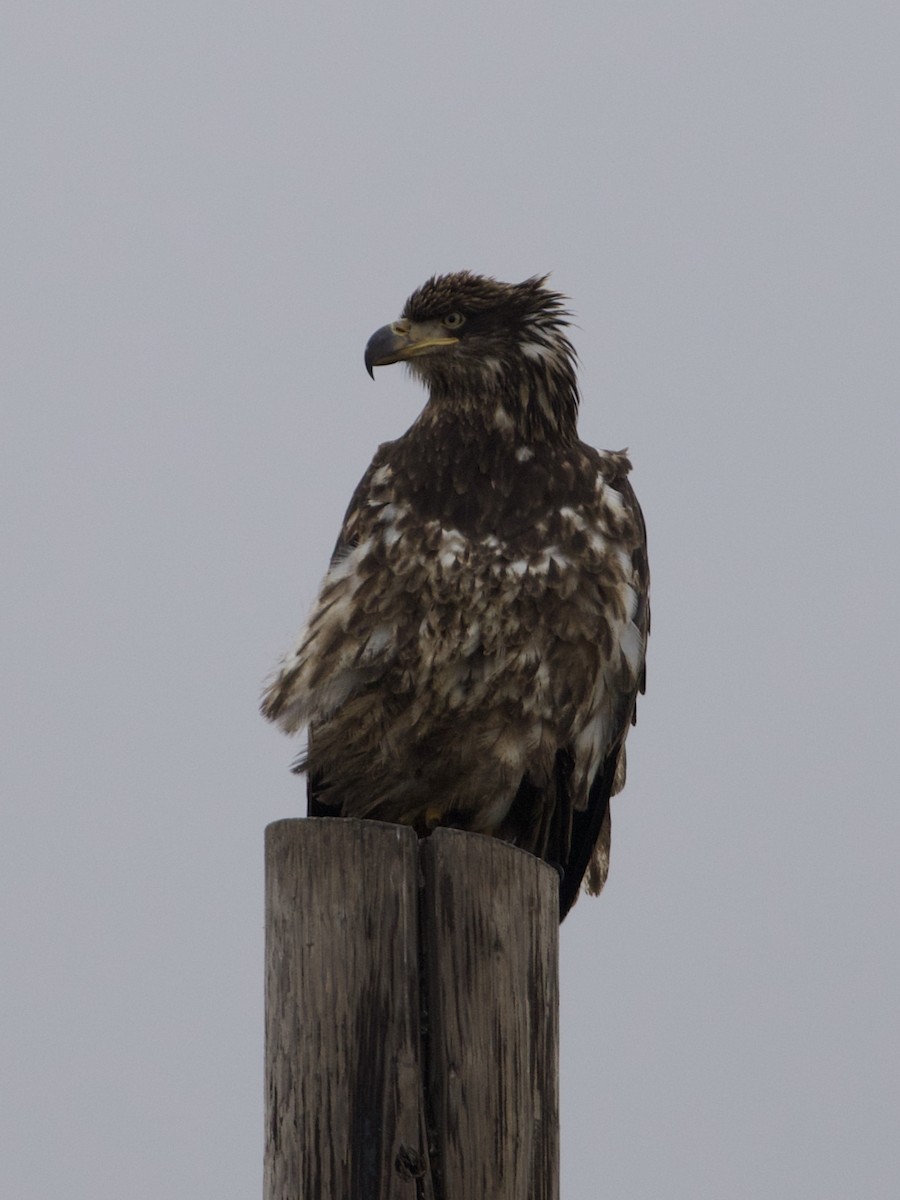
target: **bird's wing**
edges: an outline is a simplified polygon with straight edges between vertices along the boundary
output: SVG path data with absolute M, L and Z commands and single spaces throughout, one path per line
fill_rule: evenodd
M 608 749 L 591 783 L 586 809 L 572 813 L 571 836 L 562 863 L 562 877 L 560 887 L 560 918 L 564 917 L 576 900 L 583 882 L 590 893 L 597 894 L 605 883 L 609 868 L 610 834 L 610 797 L 620 791 L 625 781 L 625 742 L 630 726 L 636 722 L 636 698 L 646 690 L 646 661 L 643 653 L 650 630 L 649 575 L 646 544 L 646 530 L 642 511 L 627 476 L 624 472 L 612 482 L 632 517 L 633 534 L 625 550 L 629 554 L 632 568 L 632 585 L 636 593 L 637 603 L 632 621 L 641 639 L 642 653 L 638 671 L 633 675 L 623 674 L 617 706 L 617 718 Z
M 386 471 L 387 444 L 381 448 L 352 496 L 326 575 L 307 621 L 296 642 L 265 689 L 261 707 L 264 715 L 290 733 L 333 712 L 360 688 L 377 678 L 392 653 L 393 634 L 379 603 L 389 571 L 390 527 L 381 517 L 388 502 L 378 491 Z

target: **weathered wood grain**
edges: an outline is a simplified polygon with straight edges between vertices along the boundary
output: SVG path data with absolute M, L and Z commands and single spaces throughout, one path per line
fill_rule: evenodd
M 422 1107 L 420 1049 L 417 913 L 417 838 L 411 829 L 365 821 L 296 819 L 276 822 L 266 829 L 266 1063 L 267 1121 L 264 1175 L 264 1200 L 427 1200 L 430 1196 Z
M 369 821 L 315 819 L 279 821 L 266 830 L 266 1092 L 265 1200 L 558 1200 L 558 881 L 556 872 L 530 855 L 492 839 L 442 828 L 421 844 L 412 829 Z
M 436 1195 L 445 1200 L 558 1200 L 558 875 L 540 860 L 495 840 L 441 828 L 420 846 L 425 868 L 424 906 L 424 962 L 427 979 L 427 1014 L 429 1122 L 434 1148 Z

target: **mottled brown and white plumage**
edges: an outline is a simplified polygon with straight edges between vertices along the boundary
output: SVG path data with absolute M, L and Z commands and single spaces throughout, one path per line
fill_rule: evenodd
M 264 695 L 263 712 L 291 734 L 309 725 L 308 751 L 297 767 L 309 774 L 309 814 L 363 817 L 413 825 L 421 834 L 447 823 L 507 839 L 560 867 L 562 915 L 573 903 L 584 877 L 589 891 L 599 892 L 608 871 L 609 799 L 624 783 L 626 737 L 644 681 L 645 646 L 649 628 L 648 571 L 643 517 L 627 477 L 631 465 L 624 453 L 595 451 L 577 437 L 578 390 L 564 298 L 535 277 L 515 286 L 465 272 L 432 278 L 409 298 L 400 319 L 374 334 L 366 349 L 367 368 L 403 360 L 430 390 L 427 404 L 405 436 L 381 446 L 352 499 L 329 568 L 305 628 Z

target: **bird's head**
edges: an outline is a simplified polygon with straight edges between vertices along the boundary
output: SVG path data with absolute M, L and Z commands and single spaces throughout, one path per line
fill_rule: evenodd
M 365 358 L 367 370 L 374 376 L 373 367 L 403 361 L 429 387 L 432 400 L 436 404 L 479 409 L 528 432 L 574 436 L 578 402 L 574 350 L 564 332 L 569 322 L 565 297 L 545 286 L 546 278 L 534 277 L 513 285 L 465 271 L 432 278 L 409 297 L 399 319 L 377 330 L 366 345 Z

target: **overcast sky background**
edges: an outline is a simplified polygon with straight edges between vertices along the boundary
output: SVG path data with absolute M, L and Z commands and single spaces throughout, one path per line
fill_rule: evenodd
M 303 810 L 302 786 L 287 770 L 296 748 L 256 715 L 260 684 L 297 632 L 326 564 L 346 503 L 376 446 L 412 423 L 423 397 L 400 367 L 365 377 L 364 342 L 431 273 L 465 267 L 513 280 L 549 270 L 577 314 L 585 441 L 631 451 L 651 539 L 654 615 L 647 694 L 630 745 L 630 785 L 615 805 L 611 880 L 601 901 L 582 900 L 561 932 L 563 1200 L 890 1198 L 900 1194 L 900 846 L 897 594 L 900 331 L 900 9 L 891 2 L 453 3 L 50 2 L 30 1 L 6 12 L 2 37 L 2 589 L 2 838 L 0 842 L 0 1194 L 13 1200 L 229 1200 L 261 1194 L 263 825 Z

